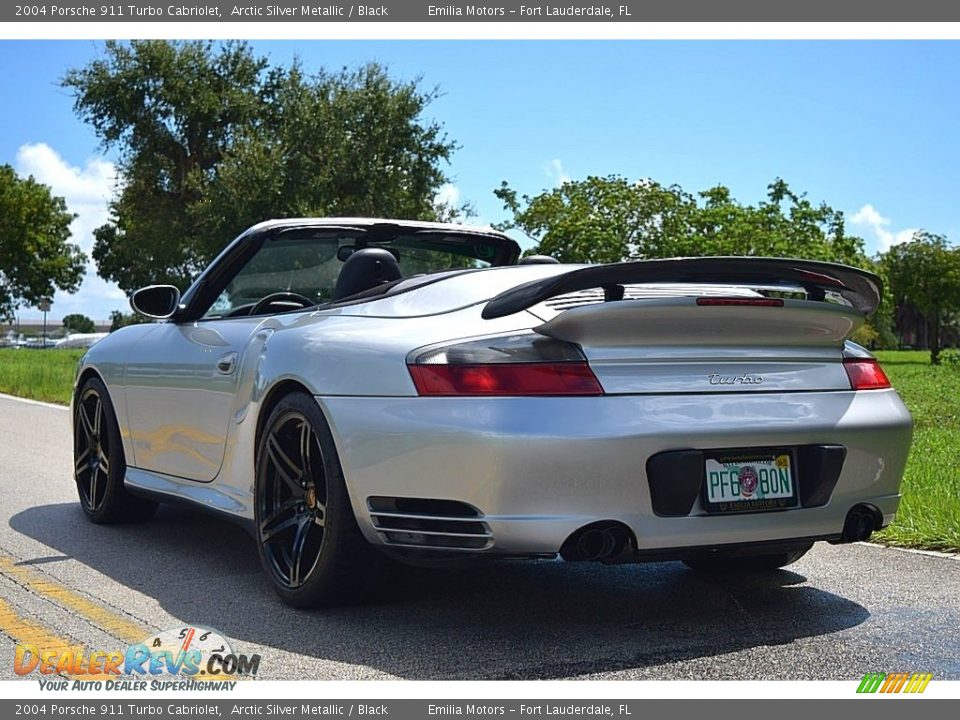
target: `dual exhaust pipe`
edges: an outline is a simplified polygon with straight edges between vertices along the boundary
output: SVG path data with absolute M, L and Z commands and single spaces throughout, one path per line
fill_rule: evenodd
M 846 517 L 840 539 L 844 542 L 856 542 L 868 540 L 874 531 L 880 529 L 882 522 L 882 516 L 876 508 L 865 504 L 859 504 L 852 507 Z
M 618 522 L 609 521 L 587 525 L 570 536 L 560 549 L 560 556 L 567 561 L 590 561 L 615 562 L 627 555 L 633 556 L 635 544 L 632 533 L 626 525 Z M 839 542 L 853 543 L 868 540 L 874 531 L 879 530 L 882 524 L 882 516 L 879 510 L 872 506 L 860 503 L 852 507 L 846 517 Z
M 592 524 L 580 529 L 567 539 L 560 551 L 561 557 L 567 561 L 614 561 L 622 556 L 627 550 L 632 556 L 633 546 L 632 533 L 624 524 L 614 522 Z

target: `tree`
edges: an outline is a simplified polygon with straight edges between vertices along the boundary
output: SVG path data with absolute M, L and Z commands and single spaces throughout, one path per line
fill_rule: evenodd
M 683 254 L 788 257 L 838 262 L 863 267 L 869 264 L 862 239 L 846 235 L 843 214 L 824 203 L 814 204 L 805 195 L 794 192 L 784 180 L 777 178 L 767 187 L 767 197 L 755 206 L 743 205 L 733 199 L 727 187 L 719 186 L 700 193 L 703 204 L 697 207 L 692 217 L 692 232 Z
M 67 211 L 65 199 L 52 195 L 49 187 L 37 182 L 33 177 L 19 178 L 11 166 L 3 164 L 0 168 L 0 316 L 9 320 L 20 305 L 36 305 L 43 299 L 52 296 L 55 290 L 75 291 L 84 276 L 86 257 L 77 246 L 68 242 L 71 234 L 69 226 L 76 216 Z
M 673 256 L 682 241 L 690 232 L 690 216 L 695 210 L 695 200 L 676 186 L 666 187 L 652 181 L 630 182 L 619 176 L 598 177 L 591 176 L 582 181 L 568 182 L 534 197 L 524 195 L 521 200 L 505 181 L 494 192 L 514 218 L 497 226 L 502 230 L 518 228 L 538 242 L 532 252 L 554 256 L 562 262 L 584 262 L 593 263 L 616 262 L 629 259 Z
M 865 347 L 872 349 L 899 349 L 900 343 L 894 329 L 895 325 L 894 319 L 896 307 L 891 290 L 886 266 L 882 261 L 882 257 L 879 256 L 868 261 L 863 267 L 879 276 L 882 282 L 882 293 L 880 305 L 875 314 L 870 317 L 850 336 L 851 340 Z
M 960 312 L 960 249 L 950 247 L 944 236 L 919 230 L 910 242 L 894 245 L 883 257 L 892 296 L 898 308 L 911 306 L 921 314 L 927 326 L 931 364 L 936 365 L 940 363 L 941 340 L 943 326 L 954 313 Z
M 439 124 L 422 122 L 421 117 L 438 92 L 420 90 L 418 82 L 394 82 L 380 65 L 370 64 L 355 70 L 322 71 L 309 78 L 299 65 L 271 72 L 263 122 L 242 132 L 226 150 L 207 204 L 198 206 L 195 218 L 213 235 L 232 233 L 271 216 L 366 216 L 434 220 L 450 209 L 435 206 L 434 196 L 447 179 L 440 166 L 448 160 L 456 145 L 447 141 Z
M 768 186 L 767 198 L 754 207 L 737 202 L 726 187 L 718 186 L 693 196 L 676 185 L 667 187 L 649 179 L 632 183 L 619 176 L 595 177 L 568 183 L 534 197 L 524 196 L 521 201 L 505 181 L 494 193 L 513 216 L 501 229 L 518 228 L 538 242 L 534 252 L 552 255 L 565 262 L 613 262 L 634 259 L 713 255 L 744 255 L 794 257 L 834 261 L 863 266 L 868 263 L 861 239 L 845 235 L 843 215 L 825 204 L 815 205 L 789 188 L 788 184 L 779 178 Z
M 151 322 L 151 320 L 136 313 L 131 313 L 127 314 L 117 310 L 115 310 L 110 313 L 111 324 L 108 332 L 113 332 L 123 327 L 130 325 L 141 324 Z
M 75 314 L 70 314 L 64 317 L 62 323 L 64 328 L 67 333 L 93 333 L 97 330 L 94 321 L 85 315 L 77 313 Z
M 101 275 L 128 291 L 149 283 L 167 282 L 184 287 L 234 236 L 252 224 L 269 218 L 318 215 L 367 215 L 429 220 L 448 209 L 434 207 L 433 197 L 447 180 L 442 168 L 455 148 L 439 124 L 422 116 L 438 92 L 420 89 L 420 81 L 396 82 L 378 64 L 308 75 L 298 62 L 289 67 L 273 67 L 244 43 L 134 41 L 128 44 L 108 40 L 103 58 L 67 73 L 62 83 L 75 94 L 75 110 L 95 131 L 105 148 L 119 150 L 120 190 L 111 205 L 111 221 L 96 230 L 93 255 Z

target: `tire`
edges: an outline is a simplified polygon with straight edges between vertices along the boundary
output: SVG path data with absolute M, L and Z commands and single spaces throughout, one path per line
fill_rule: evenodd
M 720 551 L 706 551 L 695 554 L 682 560 L 687 566 L 698 571 L 723 573 L 740 572 L 760 572 L 773 571 L 788 566 L 799 560 L 812 547 L 812 543 L 798 546 L 784 551 L 769 553 L 741 554 L 727 553 Z
M 298 608 L 349 605 L 364 601 L 371 595 L 384 562 L 380 554 L 363 537 L 353 513 L 332 435 L 325 418 L 313 397 L 300 391 L 283 397 L 269 414 L 258 443 L 256 459 L 255 506 L 256 537 L 261 563 L 276 592 L 285 603 Z
M 100 378 L 90 377 L 81 387 L 74 404 L 73 430 L 74 444 L 74 477 L 82 509 L 89 520 L 97 524 L 108 524 L 143 521 L 150 518 L 157 510 L 157 503 L 132 495 L 124 486 L 126 463 L 119 428 L 108 391 Z

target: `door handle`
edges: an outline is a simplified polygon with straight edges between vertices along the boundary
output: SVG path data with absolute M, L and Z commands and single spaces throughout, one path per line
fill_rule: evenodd
M 237 356 L 237 352 L 230 352 L 220 357 L 217 362 L 217 371 L 221 374 L 228 375 L 232 374 L 236 366 Z

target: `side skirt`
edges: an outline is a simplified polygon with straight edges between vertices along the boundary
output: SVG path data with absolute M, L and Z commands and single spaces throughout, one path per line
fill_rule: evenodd
M 178 504 L 203 511 L 224 519 L 242 525 L 250 534 L 255 534 L 252 504 L 240 500 L 207 483 L 202 484 L 181 478 L 172 477 L 128 466 L 124 486 L 133 494 L 162 503 Z

